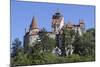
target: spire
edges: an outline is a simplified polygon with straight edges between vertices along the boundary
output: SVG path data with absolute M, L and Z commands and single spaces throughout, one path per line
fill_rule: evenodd
M 60 13 L 59 9 L 57 7 L 56 13 Z
M 25 29 L 25 35 L 26 33 L 26 27 Z
M 33 15 L 32 21 L 30 27 L 30 29 L 38 29 L 38 27 L 35 17 Z
M 82 24 L 84 24 L 84 20 L 83 19 L 79 19 L 79 23 Z

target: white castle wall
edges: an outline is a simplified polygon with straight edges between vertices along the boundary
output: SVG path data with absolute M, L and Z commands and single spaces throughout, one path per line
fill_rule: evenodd
M 61 30 L 61 29 L 64 25 L 64 18 L 62 16 L 61 20 L 62 19 L 60 23 L 60 28 L 59 26 L 60 30 Z
M 34 45 L 39 37 L 39 35 L 32 35 L 34 36 L 29 36 L 29 44 L 30 46 L 34 46 Z

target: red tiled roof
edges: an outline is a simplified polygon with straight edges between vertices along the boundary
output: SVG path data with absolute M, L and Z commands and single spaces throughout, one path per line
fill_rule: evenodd
M 66 25 L 66 27 L 67 27 L 70 28 L 68 27 L 72 28 L 73 26 L 74 25 L 70 22 L 69 21 Z
M 34 17 L 32 18 L 32 22 L 30 26 L 30 29 L 34 29 L 38 28 L 37 22 L 36 21 Z

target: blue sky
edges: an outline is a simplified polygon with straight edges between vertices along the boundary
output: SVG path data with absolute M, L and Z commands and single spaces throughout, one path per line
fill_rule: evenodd
M 36 19 L 39 27 L 40 29 L 44 27 L 45 28 L 47 29 L 45 30 L 51 31 L 51 23 L 52 19 L 51 19 L 53 14 L 54 14 L 57 9 L 59 9 L 59 10 L 64 17 L 64 20 L 66 24 L 69 19 L 72 23 L 77 24 L 79 23 L 79 19 L 84 19 L 86 28 L 96 27 L 95 26 L 95 7 L 93 6 L 84 6 L 80 5 L 64 4 L 60 4 L 48 3 L 44 3 L 24 2 L 17 1 L 17 2 L 13 0 L 11 2 L 11 41 L 15 39 L 17 37 L 22 41 L 23 41 L 23 37 L 25 33 L 25 28 L 29 28 L 30 23 L 31 25 L 32 18 L 34 15 Z

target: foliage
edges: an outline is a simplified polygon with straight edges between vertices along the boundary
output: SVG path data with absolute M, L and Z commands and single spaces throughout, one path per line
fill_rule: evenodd
M 52 51 L 52 50 L 55 46 L 55 41 L 52 37 L 51 39 L 47 34 L 47 30 L 46 32 L 45 28 L 43 28 L 40 33 L 39 35 L 40 39 L 41 40 L 39 44 L 41 45 L 43 51 L 48 51 L 48 50 Z
M 17 37 L 11 45 L 11 47 L 12 53 L 11 51 L 11 56 L 16 56 L 20 50 L 21 48 L 21 42 Z
M 41 40 L 39 44 L 41 45 L 43 51 L 47 50 L 48 44 L 48 35 L 47 37 L 45 28 L 43 28 L 40 33 L 39 35 L 40 39 Z
M 66 55 L 65 48 L 65 47 L 69 48 L 73 48 L 70 46 L 72 46 L 75 34 L 75 31 L 74 30 L 70 30 L 64 27 L 63 30 L 62 37 L 63 43 L 63 47 L 61 48 L 62 52 L 62 56 L 65 56 Z
M 95 61 L 95 30 L 93 29 L 89 29 L 82 35 L 84 36 L 81 36 L 77 33 L 73 32 L 75 31 L 69 31 L 65 29 L 63 35 L 62 35 L 65 39 L 64 43 L 66 44 L 65 46 L 72 44 L 74 47 L 74 53 L 73 55 L 65 56 L 58 56 L 51 53 L 52 50 L 55 46 L 55 40 L 51 38 L 48 37 L 46 31 L 44 30 L 46 29 L 42 30 L 40 37 L 40 39 L 41 41 L 36 43 L 35 46 L 31 47 L 30 46 L 28 51 L 27 49 L 27 51 L 20 47 L 21 45 L 21 41 L 18 39 L 14 39 L 16 40 L 12 43 L 13 47 L 13 50 L 15 50 L 11 52 L 13 53 L 14 52 L 16 53 L 15 56 L 11 56 L 11 65 L 15 66 L 24 65 L 30 65 L 45 64 L 60 63 L 67 63 L 80 62 Z M 72 43 L 73 37 L 75 37 L 73 42 Z M 45 50 L 51 50 L 49 51 L 43 51 Z
M 52 51 L 55 47 L 56 46 L 56 42 L 55 39 L 49 37 L 48 40 L 48 50 Z
M 92 34 L 91 32 L 87 32 L 82 35 L 84 36 L 79 36 L 78 32 L 75 37 L 75 40 L 73 44 L 75 48 L 74 52 L 77 54 L 84 55 L 95 55 L 95 38 Z

